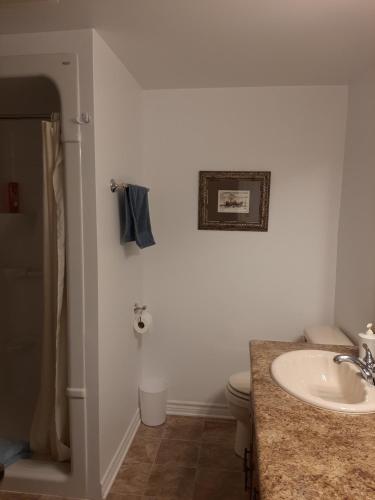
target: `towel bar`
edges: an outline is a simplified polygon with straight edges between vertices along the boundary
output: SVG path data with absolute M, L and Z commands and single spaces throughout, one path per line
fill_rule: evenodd
M 123 183 L 118 183 L 113 179 L 111 179 L 110 182 L 110 189 L 112 193 L 114 193 L 121 189 L 124 189 L 129 186 L 129 184 Z M 148 187 L 147 190 L 148 191 L 149 191 Z

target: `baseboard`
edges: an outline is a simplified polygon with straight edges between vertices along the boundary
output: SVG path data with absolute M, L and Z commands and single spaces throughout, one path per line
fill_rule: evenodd
M 100 482 L 101 488 L 102 498 L 105 498 L 108 494 L 125 457 L 141 422 L 139 409 L 137 409 L 124 435 L 118 448 Z
M 205 417 L 218 418 L 233 419 L 233 417 L 231 416 L 227 405 L 221 404 L 215 404 L 187 401 L 169 400 L 167 403 L 167 414 L 170 415 L 193 416 Z

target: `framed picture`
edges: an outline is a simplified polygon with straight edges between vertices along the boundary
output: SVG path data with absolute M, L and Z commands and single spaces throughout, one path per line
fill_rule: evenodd
M 217 230 L 268 231 L 269 196 L 271 172 L 267 171 L 199 171 L 199 214 L 198 229 Z

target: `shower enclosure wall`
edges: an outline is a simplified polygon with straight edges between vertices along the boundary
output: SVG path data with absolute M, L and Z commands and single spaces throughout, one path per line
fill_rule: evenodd
M 83 329 L 84 307 L 83 297 L 82 232 L 81 138 L 80 125 L 76 119 L 79 114 L 77 56 L 69 54 L 0 57 L 0 115 L 18 115 L 18 119 L 0 119 L 0 235 L 1 239 L 0 258 L 0 437 L 15 439 L 29 439 L 40 386 L 41 375 L 44 303 L 43 292 L 43 182 L 43 146 L 40 119 L 20 119 L 19 115 L 48 114 L 62 110 L 62 140 L 64 155 L 65 194 L 67 243 L 66 248 L 66 270 L 68 350 L 67 354 L 68 380 L 64 389 L 69 405 L 71 461 L 58 463 L 45 456 L 35 456 L 30 460 L 21 460 L 7 468 L 4 480 L 0 482 L 0 490 L 20 491 L 78 497 L 85 497 L 87 492 L 86 417 L 86 398 Z M 15 181 L 19 188 L 19 212 L 9 213 L 9 185 Z

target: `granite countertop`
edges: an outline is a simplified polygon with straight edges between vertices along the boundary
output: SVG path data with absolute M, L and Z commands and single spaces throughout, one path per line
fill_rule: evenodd
M 330 350 L 342 353 L 357 353 L 357 349 L 352 347 L 283 342 L 259 341 L 252 341 L 250 345 L 252 384 L 252 401 L 255 424 L 255 433 L 260 499 L 265 500 L 334 500 L 375 500 L 375 414 L 363 415 L 351 415 L 332 412 L 314 407 L 300 401 L 287 393 L 274 382 L 270 373 L 270 365 L 274 358 L 287 351 L 303 349 L 315 349 Z

